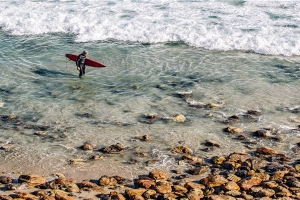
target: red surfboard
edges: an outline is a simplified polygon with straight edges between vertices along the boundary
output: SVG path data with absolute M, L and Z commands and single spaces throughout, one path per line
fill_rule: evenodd
M 99 62 L 96 61 L 88 58 L 85 59 L 85 63 L 87 66 L 94 67 L 107 67 L 105 66 Z M 66 54 L 66 57 L 75 62 L 76 62 L 78 55 L 74 54 Z

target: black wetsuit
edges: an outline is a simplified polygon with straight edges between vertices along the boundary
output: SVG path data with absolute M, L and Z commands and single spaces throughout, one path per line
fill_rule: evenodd
M 80 68 L 79 73 L 79 77 L 81 77 L 84 73 L 85 75 L 85 62 L 86 56 L 82 53 L 83 54 L 79 54 L 76 61 L 76 66 Z

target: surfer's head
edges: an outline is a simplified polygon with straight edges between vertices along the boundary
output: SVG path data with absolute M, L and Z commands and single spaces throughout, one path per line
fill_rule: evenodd
M 87 55 L 88 53 L 87 49 L 86 51 L 85 49 L 83 52 L 84 55 Z

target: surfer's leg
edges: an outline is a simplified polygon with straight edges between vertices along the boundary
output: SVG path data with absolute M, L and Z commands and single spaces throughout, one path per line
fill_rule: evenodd
M 85 65 L 83 65 L 82 69 L 83 67 L 83 74 L 85 74 Z
M 80 78 L 83 74 L 83 66 L 80 66 L 79 75 Z

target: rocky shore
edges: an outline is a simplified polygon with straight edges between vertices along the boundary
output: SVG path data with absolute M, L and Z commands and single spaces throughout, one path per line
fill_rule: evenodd
M 206 159 L 194 156 L 193 151 L 187 147 L 183 146 L 177 146 L 169 150 L 176 153 L 176 160 L 179 162 L 184 162 L 189 164 L 190 168 L 184 171 L 178 170 L 165 171 L 153 170 L 131 180 L 117 176 L 113 176 L 105 175 L 94 180 L 85 180 L 78 182 L 71 177 L 66 177 L 62 174 L 56 174 L 52 175 L 52 179 L 48 180 L 44 177 L 34 174 L 23 174 L 16 178 L 4 175 L 0 177 L 0 200 L 19 199 L 69 200 L 76 199 L 116 199 L 120 200 L 125 199 L 187 199 L 191 200 L 202 199 L 220 200 L 249 199 L 262 199 L 266 200 L 271 199 L 300 199 L 300 165 L 298 160 L 289 158 L 287 155 L 276 152 L 274 149 L 263 147 L 258 148 L 247 153 L 241 153 L 235 152 L 225 156 L 216 156 Z M 115 152 L 123 149 L 121 144 L 115 144 L 102 150 Z M 93 148 L 86 144 L 81 148 Z M 148 139 L 144 135 L 141 139 Z M 300 144 L 296 144 L 299 148 Z

